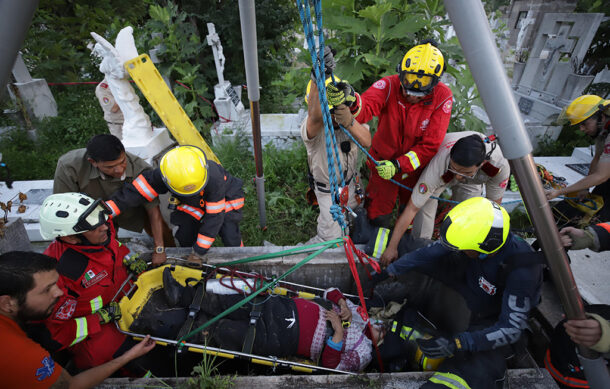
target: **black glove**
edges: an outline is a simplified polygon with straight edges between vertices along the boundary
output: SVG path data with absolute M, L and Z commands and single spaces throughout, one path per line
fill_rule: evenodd
M 373 294 L 374 289 L 377 284 L 385 280 L 390 277 L 389 273 L 384 269 L 379 273 L 375 273 L 373 274 L 371 279 L 370 280 L 366 279 L 364 281 L 362 287 L 363 285 L 363 292 L 369 296 L 372 296 Z
M 434 337 L 425 339 L 423 338 L 416 339 L 417 344 L 424 355 L 429 358 L 436 359 L 448 357 L 452 357 L 461 347 L 457 347 L 461 343 L 456 338 Z
M 330 77 L 331 74 L 334 70 L 336 66 L 336 62 L 334 58 L 334 54 L 336 54 L 336 51 L 332 49 L 332 47 L 328 45 L 326 45 L 324 49 L 324 58 L 325 74 L 326 78 Z

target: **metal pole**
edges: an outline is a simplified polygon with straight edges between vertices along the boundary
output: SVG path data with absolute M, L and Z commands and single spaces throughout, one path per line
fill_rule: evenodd
M 242 37 L 242 41 L 246 73 L 248 97 L 250 101 L 250 110 L 253 138 L 253 145 L 256 168 L 256 176 L 255 181 L 257 192 L 259 215 L 259 224 L 262 229 L 266 229 L 266 217 L 265 200 L 264 179 L 262 155 L 259 100 L 260 100 L 258 67 L 257 52 L 257 43 L 255 9 L 254 0 L 239 0 L 239 7 Z
M 38 0 L 28 0 L 12 1 L 0 1 L 0 38 L 0 71 L 0 102 L 5 92 L 5 85 L 7 85 L 17 54 L 22 45 L 36 9 L 38 5 Z
M 536 170 L 531 152 L 532 146 L 526 131 L 501 61 L 483 6 L 479 0 L 445 0 L 444 3 L 454 27 L 494 130 L 498 135 L 499 143 L 504 155 L 510 162 L 523 196 L 525 205 L 528 211 L 550 268 L 552 277 L 567 315 L 569 319 L 585 319 L 584 307 L 570 268 L 567 255 L 562 247 L 558 231 Z M 588 358 L 595 358 L 597 353 L 580 346 L 580 354 Z

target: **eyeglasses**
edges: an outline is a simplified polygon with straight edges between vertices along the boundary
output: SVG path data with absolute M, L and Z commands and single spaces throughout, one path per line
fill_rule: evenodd
M 79 217 L 77 222 L 73 228 L 76 233 L 91 231 L 95 229 L 106 222 L 109 215 L 113 215 L 111 209 L 107 206 L 105 202 L 100 199 L 97 199 Z
M 480 168 L 481 167 L 477 167 L 477 169 L 470 175 L 459 172 L 454 169 L 451 168 L 451 166 L 450 164 L 446 170 L 456 175 L 469 179 L 474 179 L 474 178 L 477 174 Z

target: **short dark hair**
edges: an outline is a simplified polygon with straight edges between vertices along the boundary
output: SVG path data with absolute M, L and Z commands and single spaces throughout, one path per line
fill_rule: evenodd
M 0 295 L 7 295 L 17 299 L 19 304 L 25 303 L 26 295 L 34 286 L 34 280 L 33 276 L 35 273 L 56 270 L 57 260 L 46 255 L 34 252 L 20 251 L 11 251 L 0 255 Z
M 90 139 L 87 145 L 87 155 L 96 162 L 114 161 L 120 157 L 121 153 L 125 151 L 124 145 L 122 143 L 116 136 L 109 134 L 99 134 L 101 135 L 96 135 Z
M 460 139 L 455 143 L 450 152 L 450 157 L 452 161 L 464 167 L 479 166 L 486 158 L 486 151 L 484 142 L 479 135 L 473 134 Z

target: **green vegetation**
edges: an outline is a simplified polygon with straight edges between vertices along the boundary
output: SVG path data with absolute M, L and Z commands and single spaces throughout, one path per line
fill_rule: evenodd
M 0 150 L 3 155 L 2 160 L 10 167 L 13 180 L 26 180 L 49 179 L 53 177 L 58 157 L 71 149 L 85 147 L 88 140 L 95 134 L 104 133 L 108 131 L 101 109 L 94 94 L 94 86 L 89 85 L 66 87 L 53 87 L 52 91 L 58 105 L 58 116 L 34 123 L 38 139 L 34 141 L 27 136 L 23 128 L 19 127 L 0 137 Z M 17 124 L 4 116 L 8 124 Z
M 188 380 L 184 388 L 191 389 L 231 389 L 234 385 L 234 377 L 228 376 L 220 376 L 219 373 L 218 366 L 223 362 L 217 363 L 216 360 L 217 356 L 204 353 L 202 358 L 202 362 L 193 368 L 192 375 Z
M 245 134 L 241 134 L 233 139 L 215 147 L 214 151 L 219 157 L 225 168 L 235 176 L 244 180 L 244 190 L 246 194 L 246 201 L 244 209 L 244 218 L 241 223 L 242 236 L 245 245 L 262 245 L 264 239 L 278 245 L 290 245 L 306 241 L 316 234 L 316 222 L 318 211 L 307 204 L 306 195 L 308 186 L 307 179 L 307 161 L 305 147 L 299 143 L 289 150 L 281 151 L 270 145 L 265 146 L 263 153 L 263 158 L 266 198 L 267 229 L 263 231 L 259 226 L 258 203 L 256 189 L 253 180 L 255 176 L 255 168 L 252 151 L 248 149 L 248 145 Z

